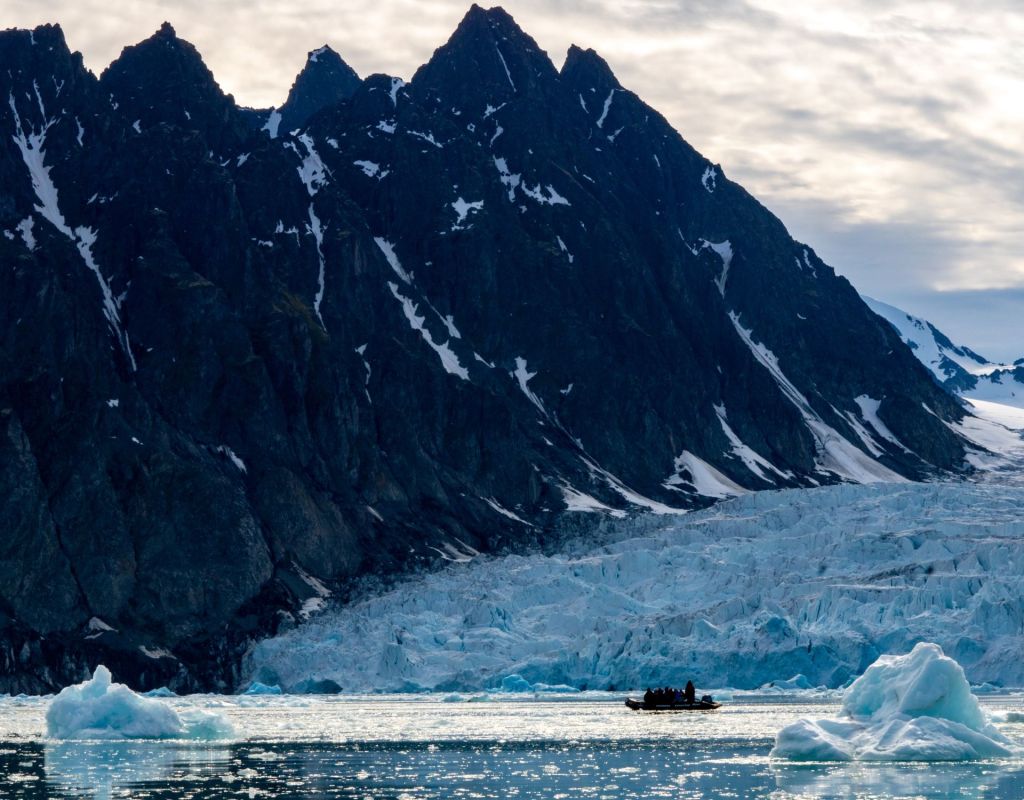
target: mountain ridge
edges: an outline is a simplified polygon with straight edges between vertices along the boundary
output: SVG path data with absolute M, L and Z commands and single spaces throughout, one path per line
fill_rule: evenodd
M 626 512 L 673 513 L 748 491 L 838 482 L 917 479 L 964 471 L 963 411 L 853 290 L 777 219 L 616 80 L 599 56 L 576 48 L 560 72 L 506 12 L 474 7 L 449 41 L 407 84 L 386 75 L 326 88 L 296 128 L 237 106 L 170 26 L 121 56 L 97 80 L 49 29 L 38 29 L 48 52 L 18 31 L 0 34 L 0 97 L 0 176 L 13 191 L 0 209 L 0 332 L 0 406 L 10 502 L 0 520 L 13 533 L 0 557 L 0 576 L 21 588 L 0 595 L 0 688 L 31 690 L 78 678 L 102 656 L 133 684 L 229 690 L 237 680 L 239 658 L 253 638 L 298 623 L 354 581 L 461 561 L 471 552 L 528 549 Z M 50 575 L 39 553 L 52 553 L 53 591 L 40 601 Z

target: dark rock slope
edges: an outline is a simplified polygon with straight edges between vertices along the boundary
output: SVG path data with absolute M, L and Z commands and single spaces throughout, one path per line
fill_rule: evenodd
M 238 656 L 248 639 L 311 612 L 326 593 L 363 574 L 385 575 L 500 548 L 542 545 L 558 528 L 625 512 L 689 508 L 735 492 L 849 480 L 917 478 L 962 468 L 964 449 L 951 427 L 963 413 L 847 283 L 615 78 L 599 55 L 573 47 L 560 71 L 503 10 L 472 8 L 452 37 L 408 83 L 379 74 L 360 81 L 332 51 L 315 51 L 273 126 L 225 96 L 195 50 L 167 25 L 94 77 L 55 26 L 0 33 L 0 669 L 0 691 L 37 690 L 78 678 L 100 658 L 137 685 L 231 688 Z M 888 439 L 863 416 L 862 397 L 877 400 Z

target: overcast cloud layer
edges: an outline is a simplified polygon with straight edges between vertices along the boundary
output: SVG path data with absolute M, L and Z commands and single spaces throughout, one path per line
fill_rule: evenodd
M 898 0 L 545 0 L 506 0 L 503 5 L 559 65 L 570 42 L 599 50 L 623 83 L 667 116 L 687 140 L 776 212 L 799 240 L 806 241 L 863 292 L 929 318 L 950 335 L 996 360 L 1024 356 L 1024 48 L 1024 6 L 1017 0 L 987 0 L 983 3 Z M 223 88 L 245 105 L 268 106 L 282 102 L 308 51 L 328 42 L 363 76 L 379 71 L 408 78 L 450 34 L 468 7 L 468 0 L 141 0 L 0 0 L 0 25 L 22 27 L 60 21 L 71 48 L 83 51 L 87 65 L 98 73 L 127 45 L 148 37 L 165 19 L 198 47 Z

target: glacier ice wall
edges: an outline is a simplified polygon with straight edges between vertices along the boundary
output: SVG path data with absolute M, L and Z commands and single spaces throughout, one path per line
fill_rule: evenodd
M 814 685 L 843 686 L 885 653 L 906 653 L 919 641 L 937 642 L 964 667 L 971 681 L 1024 686 L 1024 488 L 1006 486 L 941 483 L 833 487 L 752 494 L 682 518 L 650 517 L 621 522 L 602 544 L 568 546 L 562 554 L 472 559 L 326 613 L 278 637 L 258 643 L 246 657 L 247 678 L 293 689 L 304 681 L 332 679 L 346 691 L 476 690 L 499 687 L 503 678 L 516 673 L 531 683 L 563 684 L 592 689 L 674 685 L 692 677 L 699 687 L 753 687 L 802 673 Z

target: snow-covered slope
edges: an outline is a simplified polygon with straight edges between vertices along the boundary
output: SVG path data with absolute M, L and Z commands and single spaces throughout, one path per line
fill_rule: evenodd
M 753 687 L 802 673 L 815 685 L 841 686 L 884 653 L 905 652 L 920 640 L 935 641 L 963 665 L 971 681 L 1024 685 L 1024 518 L 1024 488 L 957 483 L 832 487 L 751 494 L 681 518 L 652 517 L 615 524 L 603 546 L 582 546 L 560 555 L 475 559 L 329 613 L 253 649 L 246 661 L 248 677 L 293 687 L 308 679 L 333 679 L 347 691 L 468 690 L 496 687 L 511 673 L 529 681 L 597 688 L 676 684 L 690 676 L 701 686 Z
M 864 296 L 864 300 L 871 309 L 890 323 L 922 363 L 929 368 L 940 383 L 951 391 L 969 398 L 1024 408 L 1024 358 L 1008 365 L 991 362 L 968 347 L 954 343 L 931 323 L 886 303 Z

